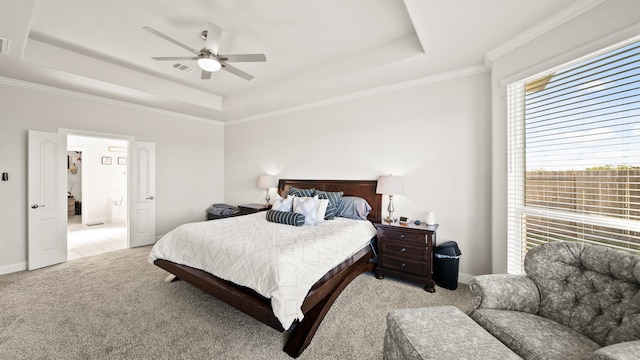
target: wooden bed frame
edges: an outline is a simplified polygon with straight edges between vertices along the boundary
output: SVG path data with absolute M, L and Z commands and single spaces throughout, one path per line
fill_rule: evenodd
M 309 344 L 327 312 L 344 288 L 355 278 L 363 272 L 373 270 L 374 266 L 373 257 L 373 252 L 370 247 L 366 247 L 330 271 L 311 288 L 302 306 L 303 320 L 294 322 L 291 328 L 289 337 L 283 349 L 286 353 L 295 358 L 299 356 Z M 156 259 L 154 264 L 245 313 L 281 332 L 285 330 L 272 312 L 270 300 L 249 289 L 221 279 L 202 270 L 160 259 Z M 376 193 L 377 180 L 290 180 L 280 179 L 278 186 L 278 192 L 283 195 L 287 193 L 289 187 L 304 188 L 313 188 L 324 191 L 342 191 L 345 196 L 358 196 L 366 199 L 373 209 L 367 218 L 374 223 L 379 223 L 381 219 L 381 195 Z

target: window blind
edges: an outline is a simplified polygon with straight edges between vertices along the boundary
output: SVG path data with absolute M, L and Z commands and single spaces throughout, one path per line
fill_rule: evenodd
M 640 254 L 640 41 L 634 41 L 516 83 L 507 86 L 508 149 L 508 272 L 521 273 L 524 256 L 529 248 L 543 243 L 557 241 L 578 241 L 608 246 Z

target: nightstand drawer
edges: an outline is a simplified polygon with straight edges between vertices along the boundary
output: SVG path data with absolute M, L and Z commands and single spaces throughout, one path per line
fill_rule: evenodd
M 408 259 L 404 258 L 400 258 L 391 256 L 387 256 L 383 254 L 381 259 L 384 268 L 393 269 L 408 273 L 425 276 L 427 275 L 427 271 L 428 265 L 426 261 L 412 261 Z
M 381 243 L 381 251 L 385 254 L 398 257 L 407 258 L 408 260 L 423 261 L 427 258 L 427 252 L 426 245 L 422 247 L 418 246 L 415 246 L 415 243 L 409 243 L 401 241 L 392 241 L 386 240 Z
M 408 241 L 413 241 L 417 242 L 426 243 L 425 233 L 420 233 L 408 231 L 405 231 L 401 228 L 387 229 L 389 228 L 378 228 L 378 237 L 380 238 L 397 240 Z

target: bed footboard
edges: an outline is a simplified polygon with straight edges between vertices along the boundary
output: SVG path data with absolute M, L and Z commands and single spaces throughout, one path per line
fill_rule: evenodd
M 154 264 L 167 271 L 173 274 L 178 278 L 185 281 L 245 313 L 279 331 L 284 331 L 284 329 L 272 311 L 271 305 L 269 300 L 250 289 L 219 278 L 207 272 L 184 265 L 175 263 L 161 259 L 156 259 Z
M 373 270 L 375 264 L 371 261 L 373 258 L 373 253 L 370 249 L 367 253 L 330 280 L 331 284 L 327 283 L 326 286 L 331 289 L 312 307 L 308 310 L 302 309 L 305 315 L 301 322 L 297 322 L 283 349 L 290 356 L 296 358 L 303 352 L 310 343 L 317 330 L 328 311 L 340 294 L 347 286 L 351 281 L 364 272 Z
M 304 314 L 303 320 L 295 322 L 283 350 L 292 357 L 297 358 L 310 343 L 320 324 L 334 302 L 350 282 L 363 272 L 373 270 L 373 251 L 367 247 L 328 273 L 328 275 L 316 284 L 309 293 L 303 304 L 302 310 Z M 154 264 L 181 279 L 245 313 L 259 321 L 281 332 L 285 330 L 272 311 L 270 300 L 250 289 L 219 278 L 207 272 L 184 265 L 161 259 L 156 259 Z

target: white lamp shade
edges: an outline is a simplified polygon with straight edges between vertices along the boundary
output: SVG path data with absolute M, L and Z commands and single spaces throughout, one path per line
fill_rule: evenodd
M 257 180 L 257 187 L 263 189 L 269 189 L 275 187 L 275 177 L 271 175 L 260 175 Z
M 221 64 L 220 63 L 217 59 L 212 56 L 202 56 L 198 58 L 197 62 L 201 69 L 202 69 L 209 72 L 213 72 L 217 71 L 221 68 Z
M 387 176 L 379 176 L 377 184 L 376 193 L 381 194 L 393 194 L 391 195 L 399 194 L 403 194 L 404 192 L 403 178 L 400 176 L 385 175 Z

